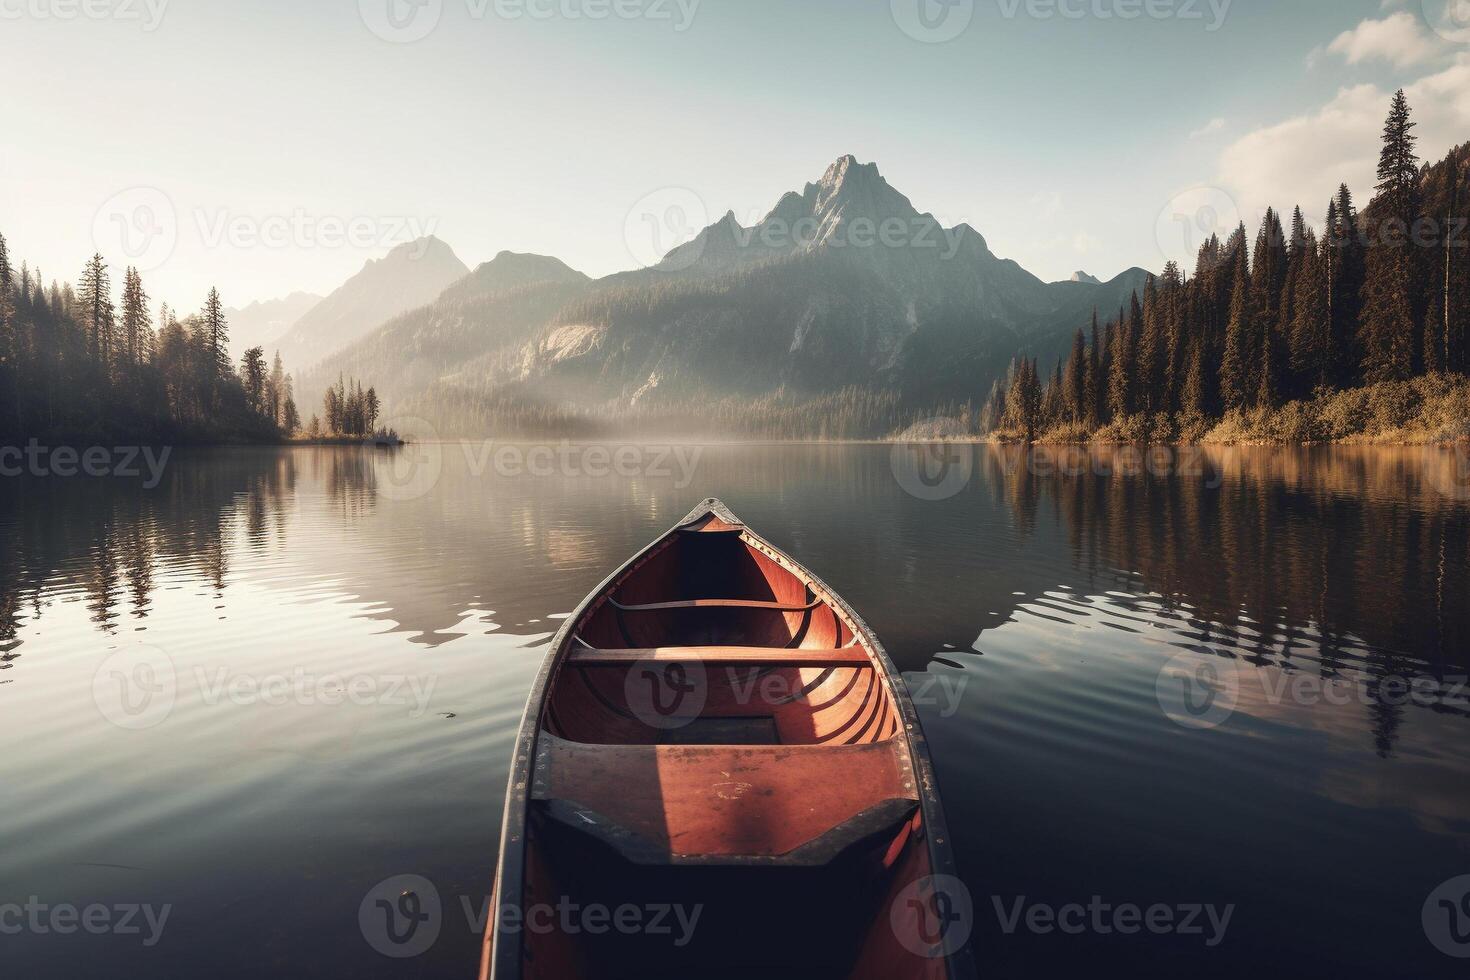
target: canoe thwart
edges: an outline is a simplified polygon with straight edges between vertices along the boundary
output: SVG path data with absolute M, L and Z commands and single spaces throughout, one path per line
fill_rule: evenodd
M 814 649 L 735 646 L 671 646 L 651 648 L 596 649 L 575 649 L 568 652 L 567 662 L 576 666 L 622 666 L 640 663 L 682 663 L 694 661 L 708 664 L 789 666 L 800 667 L 872 667 L 872 662 L 864 650 L 855 646 L 836 649 Z
M 797 604 L 772 601 L 729 599 L 696 599 L 625 605 L 610 597 L 606 600 L 616 609 L 623 612 L 653 612 L 697 608 L 723 608 L 789 612 L 802 612 L 812 610 L 824 604 L 823 600 L 817 599 L 805 604 Z

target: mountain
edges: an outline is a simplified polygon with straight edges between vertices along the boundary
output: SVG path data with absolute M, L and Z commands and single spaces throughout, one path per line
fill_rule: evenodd
M 1073 273 L 1068 281 L 1097 285 L 1101 284 L 1100 280 L 1084 271 L 1079 270 Z
M 585 274 L 572 269 L 559 259 L 535 254 L 502 251 L 490 261 L 483 263 L 471 273 L 449 286 L 438 298 L 442 301 L 462 301 L 490 295 L 526 286 L 548 283 L 583 283 L 591 281 Z
M 298 319 L 322 300 L 320 296 L 298 291 L 286 297 L 267 301 L 256 301 L 243 308 L 227 308 L 226 313 L 230 335 L 230 346 L 237 362 L 244 351 L 256 346 L 265 347 L 269 356 L 273 344 L 283 336 Z
M 470 271 L 447 244 L 431 235 L 393 248 L 383 259 L 369 260 L 360 271 L 302 316 L 280 340 L 280 349 L 287 363 L 304 368 L 364 336 L 394 316 L 427 303 Z
M 1019 352 L 1049 363 L 1068 349 L 1075 330 L 1086 325 L 1094 308 L 1110 313 L 1143 287 L 1146 273 L 1132 268 L 1106 284 L 1088 278 L 1049 284 L 991 251 L 984 237 L 968 224 L 947 228 L 888 183 L 875 165 L 844 155 L 816 181 L 781 197 L 765 217 L 748 228 L 728 213 L 650 268 L 590 281 L 551 258 L 504 253 L 424 307 L 404 313 L 328 360 L 313 381 L 322 387 L 341 370 L 375 384 L 389 411 L 430 418 L 443 435 L 476 435 L 537 419 L 595 418 L 610 430 L 660 417 L 687 424 L 722 425 L 756 405 L 774 406 L 807 424 L 822 425 L 821 410 L 799 406 L 844 404 L 878 428 L 966 401 L 978 405 Z

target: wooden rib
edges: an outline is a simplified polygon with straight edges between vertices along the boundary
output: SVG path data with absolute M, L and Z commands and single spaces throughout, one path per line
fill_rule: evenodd
M 858 666 L 872 666 L 872 661 L 861 648 L 805 649 L 740 646 L 695 646 L 687 647 L 670 646 L 654 648 L 588 649 L 568 651 L 567 661 L 579 667 L 626 665 L 641 663 L 703 662 L 724 664 L 815 667 Z

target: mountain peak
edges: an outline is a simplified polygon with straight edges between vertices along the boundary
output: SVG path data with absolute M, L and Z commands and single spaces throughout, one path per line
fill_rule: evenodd
M 1101 285 L 1101 280 L 1091 275 L 1084 271 L 1079 270 L 1072 274 L 1068 281 L 1096 285 Z

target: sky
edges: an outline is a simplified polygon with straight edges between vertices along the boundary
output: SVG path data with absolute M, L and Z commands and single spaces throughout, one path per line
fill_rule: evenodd
M 1379 133 L 1393 90 L 1407 88 L 1426 159 L 1470 138 L 1470 0 L 541 0 L 0 0 L 0 82 L 7 94 L 0 150 L 0 227 L 13 253 L 52 278 L 75 280 L 93 250 L 117 266 L 137 264 L 152 297 L 193 310 L 213 284 L 234 307 L 300 290 L 325 293 L 392 246 L 432 232 L 472 267 L 504 249 L 552 254 L 594 277 L 633 267 L 730 209 L 747 225 L 848 152 L 879 170 L 922 211 L 979 229 L 994 251 L 1050 281 L 1083 270 L 1106 279 L 1133 265 L 1157 270 L 1169 258 L 1189 260 L 1204 233 L 1298 204 L 1317 222 L 1338 182 L 1347 181 L 1363 203 L 1370 196 Z

